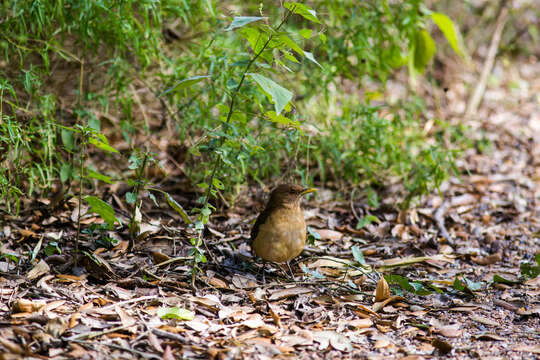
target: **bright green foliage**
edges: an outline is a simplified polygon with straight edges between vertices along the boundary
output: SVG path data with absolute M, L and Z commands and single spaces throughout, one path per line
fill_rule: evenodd
M 540 253 L 537 253 L 534 259 L 536 263 L 529 262 L 525 262 L 520 265 L 521 273 L 522 277 L 525 279 L 529 279 L 534 278 L 540 275 Z
M 189 321 L 194 319 L 195 315 L 194 312 L 187 309 L 175 307 L 166 308 L 164 307 L 160 307 L 157 311 L 157 315 L 163 319 L 172 319 L 185 320 Z
M 465 50 L 461 43 L 461 37 L 458 30 L 455 25 L 449 17 L 442 13 L 432 13 L 431 17 L 433 21 L 439 28 L 443 33 L 450 44 L 454 51 L 462 57 L 466 56 Z
M 96 213 L 103 219 L 104 219 L 108 226 L 109 230 L 113 229 L 114 225 L 116 222 L 120 223 L 120 221 L 116 218 L 114 210 L 110 205 L 98 198 L 94 196 L 87 196 L 83 199 L 91 206 L 89 211 Z
M 439 27 L 454 49 L 459 49 L 457 28 L 443 13 L 429 13 L 421 0 L 396 1 L 321 1 L 313 3 L 287 2 L 280 8 L 272 2 L 255 3 L 235 1 L 229 3 L 165 0 L 26 2 L 4 1 L 5 16 L 0 24 L 0 55 L 9 65 L 0 68 L 0 198 L 8 211 L 17 210 L 19 198 L 51 185 L 56 178 L 67 184 L 84 180 L 84 186 L 115 182 L 130 177 L 117 171 L 136 172 L 128 183 L 132 188 L 124 199 L 136 209 L 144 189 L 156 192 L 142 176 L 145 165 L 125 160 L 104 134 L 118 133 L 133 151 L 141 147 L 139 134 L 154 135 L 143 108 L 158 104 L 171 138 L 176 138 L 188 145 L 189 155 L 185 165 L 186 173 L 203 192 L 198 209 L 193 209 L 195 229 L 202 230 L 214 208 L 211 203 L 219 191 L 225 196 L 234 185 L 250 180 L 264 181 L 288 171 L 305 183 L 331 180 L 340 184 L 370 185 L 369 202 L 374 207 L 379 206 L 376 190 L 384 186 L 389 177 L 401 179 L 407 192 L 401 205 L 407 207 L 414 198 L 438 186 L 451 170 L 453 151 L 444 148 L 438 138 L 428 145 L 422 132 L 423 112 L 420 101 L 413 100 L 390 106 L 373 106 L 369 95 L 345 94 L 339 89 L 344 77 L 356 81 L 360 89 L 365 79 L 383 84 L 395 69 L 412 63 L 418 73 L 426 70 L 436 48 L 428 30 L 431 19 Z M 96 152 L 125 165 L 128 169 L 93 167 L 86 161 Z M 185 210 L 169 194 L 163 193 L 168 204 L 188 223 L 193 223 Z M 204 261 L 200 237 L 193 239 L 195 259 Z M 227 17 L 229 6 L 239 9 L 238 17 Z M 111 213 L 102 209 L 108 224 L 112 221 Z M 173 36 L 168 38 L 169 30 L 181 28 Z

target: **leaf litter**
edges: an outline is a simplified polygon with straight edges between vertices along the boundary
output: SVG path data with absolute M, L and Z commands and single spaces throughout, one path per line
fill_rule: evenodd
M 540 354 L 540 258 L 540 213 L 540 110 L 534 97 L 540 90 L 540 66 L 521 60 L 510 73 L 527 73 L 530 80 L 523 92 L 509 92 L 504 85 L 513 79 L 503 77 L 499 83 L 489 84 L 483 104 L 468 124 L 492 144 L 488 153 L 471 147 L 459 162 L 461 174 L 443 185 L 439 194 L 427 196 L 405 214 L 384 206 L 372 210 L 369 218 L 358 225 L 357 210 L 366 204 L 337 201 L 332 189 L 322 189 L 325 197 L 306 204 L 306 219 L 314 241 L 292 265 L 296 281 L 292 280 L 287 270 L 276 266 L 267 269 L 267 283 L 260 280 L 261 265 L 253 262 L 246 243 L 253 218 L 252 210 L 260 205 L 255 189 L 245 189 L 245 198 L 210 221 L 207 243 L 220 265 L 207 264 L 197 278 L 196 289 L 191 288 L 188 262 L 189 237 L 194 234 L 178 217 L 145 216 L 134 253 L 126 254 L 127 238 L 109 231 L 116 244 L 111 247 L 98 247 L 88 238 L 82 240 L 83 253 L 78 269 L 63 251 L 74 237 L 73 219 L 78 208 L 74 198 L 55 214 L 29 214 L 20 221 L 8 222 L 2 230 L 2 254 L 9 254 L 0 259 L 0 348 L 2 353 L 21 357 L 76 358 L 258 358 L 429 357 L 448 354 L 460 358 L 487 357 L 534 358 Z M 447 109 L 459 108 L 466 97 L 462 84 L 468 74 L 448 85 Z M 91 225 L 102 221 L 88 214 L 81 223 Z M 380 203 L 395 203 L 394 194 L 390 193 Z M 449 121 L 462 121 L 458 114 L 448 112 Z M 31 253 L 31 262 L 16 264 L 27 253 Z

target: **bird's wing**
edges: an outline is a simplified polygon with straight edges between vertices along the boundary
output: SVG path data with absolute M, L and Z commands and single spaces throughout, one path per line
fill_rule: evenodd
M 258 234 L 260 226 L 262 226 L 268 219 L 272 211 L 274 210 L 275 206 L 268 205 L 259 215 L 251 231 L 250 244 L 251 245 L 256 238 Z

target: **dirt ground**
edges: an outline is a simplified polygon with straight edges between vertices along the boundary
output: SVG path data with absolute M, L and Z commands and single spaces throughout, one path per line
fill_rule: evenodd
M 507 359 L 540 358 L 540 278 L 523 277 L 538 266 L 534 258 L 540 251 L 540 64 L 535 57 L 510 62 L 497 59 L 479 109 L 469 119 L 463 117 L 470 90 L 464 84 L 475 84 L 476 74 L 454 70 L 441 97 L 441 113 L 447 120 L 470 127 L 472 147 L 458 160 L 459 175 L 446 182 L 439 193 L 427 196 L 406 213 L 395 212 L 392 197 L 383 198 L 381 209 L 372 212 L 361 198 L 341 202 L 332 190 L 322 188 L 304 203 L 306 221 L 318 238 L 292 264 L 296 279 L 274 265 L 266 274 L 266 284 L 261 281 L 259 262 L 253 264 L 247 243 L 251 225 L 264 201 L 264 192 L 257 188 L 246 189 L 246 198 L 212 217 L 206 234 L 207 260 L 192 289 L 188 255 L 189 239 L 193 233 L 176 215 L 165 209 L 144 213 L 142 230 L 133 253 L 125 255 L 126 239 L 108 250 L 86 235 L 80 245 L 86 251 L 75 269 L 70 252 L 75 234 L 76 198 L 54 211 L 40 206 L 16 219 L 5 217 L 0 233 L 2 251 L 27 259 L 17 266 L 9 257 L 0 258 L 0 358 L 104 359 L 145 358 L 153 359 L 204 358 L 230 359 L 239 358 L 400 358 L 417 359 L 447 356 L 458 358 Z M 357 231 L 356 224 L 368 212 L 379 220 Z M 89 214 L 82 219 L 85 227 L 100 220 Z M 390 294 L 380 277 L 388 274 Z M 106 199 L 116 204 L 113 193 Z M 63 252 L 54 251 L 54 241 Z

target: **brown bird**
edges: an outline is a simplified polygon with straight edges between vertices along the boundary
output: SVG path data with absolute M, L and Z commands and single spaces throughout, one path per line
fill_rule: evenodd
M 304 188 L 298 185 L 286 184 L 281 184 L 274 189 L 271 194 L 265 209 L 261 212 L 254 225 L 251 232 L 251 246 L 254 253 L 265 261 L 281 263 L 286 262 L 289 266 L 288 262 L 300 254 L 304 248 L 307 234 L 305 220 L 300 206 L 300 202 L 303 195 L 316 191 L 314 188 Z

